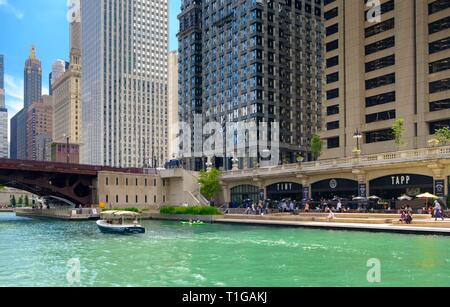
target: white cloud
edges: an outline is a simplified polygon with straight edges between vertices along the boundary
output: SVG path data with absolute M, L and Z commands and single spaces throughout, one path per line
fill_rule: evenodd
M 24 15 L 25 14 L 14 6 L 9 3 L 8 0 L 0 0 L 0 8 L 10 14 L 12 14 L 18 19 L 23 19 Z
M 17 100 L 23 100 L 24 83 L 23 79 L 14 77 L 14 76 L 7 74 L 6 73 L 4 78 L 5 84 L 5 89 L 7 98 L 10 97 Z

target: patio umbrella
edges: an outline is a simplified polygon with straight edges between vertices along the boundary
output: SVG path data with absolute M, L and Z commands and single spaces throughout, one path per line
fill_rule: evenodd
M 428 193 L 421 194 L 416 196 L 417 198 L 424 199 L 430 199 L 428 198 L 434 199 L 438 199 L 439 197 L 437 196 L 427 192 Z
M 397 199 L 401 201 L 404 200 L 409 200 L 407 201 L 412 200 L 412 197 L 409 196 L 404 194 L 404 195 L 401 196 L 397 198 Z
M 373 195 L 374 196 L 370 196 L 369 199 L 372 200 L 380 200 L 381 198 L 377 196 Z
M 366 200 L 366 198 L 359 196 L 358 197 L 354 197 L 353 200 L 356 201 L 361 201 Z
M 430 193 L 427 192 L 427 193 L 422 194 L 415 196 L 420 199 L 425 199 L 426 201 L 425 205 L 428 206 L 428 199 L 438 199 L 439 197 Z

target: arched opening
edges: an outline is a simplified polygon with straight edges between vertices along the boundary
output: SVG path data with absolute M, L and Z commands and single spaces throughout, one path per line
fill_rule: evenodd
M 320 181 L 313 184 L 312 183 L 311 190 L 313 200 L 328 199 L 332 199 L 336 197 L 343 199 L 351 200 L 358 195 L 358 182 L 354 180 L 345 179 L 341 178 L 333 178 Z
M 267 195 L 268 199 L 279 201 L 283 199 L 289 199 L 298 201 L 302 201 L 303 193 L 303 187 L 301 184 L 289 182 L 281 182 L 277 183 L 267 186 Z
M 406 195 L 413 197 L 426 192 L 433 193 L 434 189 L 433 185 L 434 181 L 433 177 L 413 174 L 396 174 L 392 175 L 386 176 L 369 181 L 370 194 L 375 195 L 384 199 L 389 200 L 393 199 L 395 200 L 402 195 Z
M 258 186 L 246 185 L 241 185 L 231 189 L 231 202 L 240 205 L 247 201 L 251 201 L 255 203 L 259 202 L 259 196 L 260 190 Z

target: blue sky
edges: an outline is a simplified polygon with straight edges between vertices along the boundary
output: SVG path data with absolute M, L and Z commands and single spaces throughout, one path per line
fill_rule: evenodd
M 53 61 L 57 59 L 68 59 L 69 47 L 69 28 L 66 17 L 67 9 L 67 0 L 0 0 L 0 54 L 5 54 L 5 78 L 6 100 L 10 118 L 23 107 L 23 68 L 31 46 L 35 45 L 37 49 L 37 54 L 43 65 L 43 92 L 48 94 L 48 77 Z M 177 16 L 179 12 L 181 0 L 168 0 L 170 17 L 170 50 L 177 49 L 176 35 L 178 28 Z

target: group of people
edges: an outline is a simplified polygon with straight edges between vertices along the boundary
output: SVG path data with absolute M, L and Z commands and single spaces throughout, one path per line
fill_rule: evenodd
M 402 223 L 411 224 L 413 219 L 412 214 L 413 214 L 412 211 L 413 211 L 411 207 L 410 206 L 406 206 L 406 207 L 401 209 L 401 213 L 400 220 L 398 220 Z

